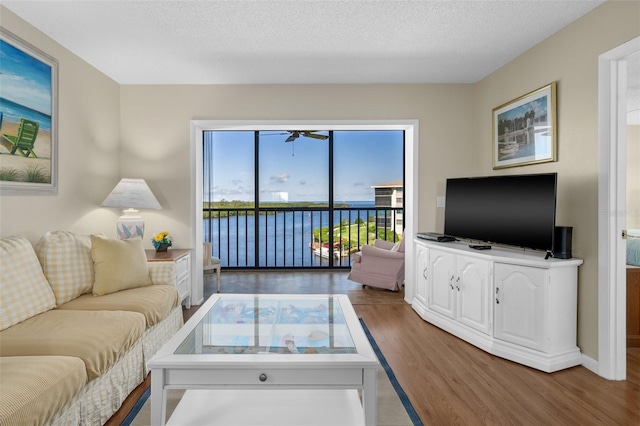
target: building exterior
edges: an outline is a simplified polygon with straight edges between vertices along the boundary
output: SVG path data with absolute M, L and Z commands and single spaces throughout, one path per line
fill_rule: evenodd
M 375 208 L 388 208 L 384 214 L 378 214 L 376 218 L 378 228 L 384 228 L 391 229 L 398 235 L 403 235 L 403 224 L 404 188 L 404 184 L 403 180 L 397 180 L 395 181 L 378 184 L 372 186 L 375 192 Z

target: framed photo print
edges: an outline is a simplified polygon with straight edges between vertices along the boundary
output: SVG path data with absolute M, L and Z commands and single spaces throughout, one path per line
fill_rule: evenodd
M 0 28 L 0 113 L 0 195 L 57 194 L 57 80 L 58 64 L 56 60 L 3 28 Z
M 557 144 L 556 137 L 556 82 L 550 84 L 493 109 L 493 169 L 512 167 L 545 162 L 556 161 Z

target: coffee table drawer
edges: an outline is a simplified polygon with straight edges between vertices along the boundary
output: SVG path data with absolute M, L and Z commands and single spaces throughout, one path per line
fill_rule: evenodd
M 170 370 L 166 372 L 166 384 L 171 385 L 200 385 L 253 386 L 268 386 L 303 385 L 312 386 L 316 385 L 351 386 L 360 387 L 363 383 L 363 370 L 355 368 L 347 369 L 266 369 L 226 369 L 222 370 L 212 369 L 182 369 Z

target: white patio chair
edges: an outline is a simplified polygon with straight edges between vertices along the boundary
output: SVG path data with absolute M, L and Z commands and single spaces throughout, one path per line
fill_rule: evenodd
M 221 285 L 221 262 L 219 258 L 213 256 L 213 244 L 210 242 L 203 243 L 204 247 L 203 254 L 204 252 L 203 265 L 203 270 L 206 274 L 207 271 L 216 271 L 217 279 L 217 292 L 220 293 Z

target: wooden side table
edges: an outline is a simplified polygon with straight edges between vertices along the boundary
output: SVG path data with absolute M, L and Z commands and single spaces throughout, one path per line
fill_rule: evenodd
M 190 302 L 191 284 L 191 249 L 170 249 L 165 252 L 157 252 L 154 250 L 145 250 L 148 262 L 175 262 L 176 279 L 175 284 L 178 291 L 181 302 L 185 301 L 185 306 L 188 310 L 191 306 Z

